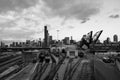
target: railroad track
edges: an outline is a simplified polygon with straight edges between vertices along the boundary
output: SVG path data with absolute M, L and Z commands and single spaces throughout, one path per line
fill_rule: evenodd
M 4 55 L 6 54 L 2 55 L 2 57 L 0 54 L 0 60 L 7 57 L 12 56 L 10 55 L 6 55 L 8 54 Z
M 39 65 L 38 69 L 39 67 L 38 71 L 34 77 L 33 80 L 40 80 L 40 79 L 42 75 L 45 71 L 49 64 L 50 63 L 46 63 L 42 64 L 39 64 Z
M 79 65 L 81 61 L 81 59 L 80 59 L 72 66 L 71 58 L 67 66 L 67 67 L 63 80 L 71 80 L 74 73 Z
M 0 54 L 0 58 L 3 56 L 7 55 L 5 54 Z
M 78 75 L 78 80 L 92 80 L 91 77 L 92 75 L 90 67 L 89 68 L 90 64 L 88 62 L 84 62 L 86 63 L 83 63 L 82 68 L 79 74 Z
M 10 60 L 4 62 L 0 64 L 0 73 L 3 75 L 0 76 L 0 80 L 3 80 L 13 74 L 16 73 L 21 70 L 21 67 L 18 67 L 12 70 L 5 73 L 4 71 L 8 69 L 8 68 L 12 66 L 17 65 L 18 62 L 22 61 L 22 57 L 21 56 L 17 56 L 19 57 L 16 57 Z
M 3 63 L 7 61 L 12 59 L 13 58 L 17 57 L 18 56 L 9 55 L 5 55 L 1 57 L 0 58 L 0 63 Z
M 51 72 L 53 72 L 56 66 L 56 63 L 52 63 L 49 73 L 45 78 L 44 80 L 48 80 L 50 76 Z
M 5 65 L 8 64 L 17 60 L 22 59 L 22 58 L 23 57 L 19 56 L 17 57 L 16 57 L 10 60 L 4 62 L 0 64 L 0 68 L 1 67 Z
M 0 67 L 0 73 L 7 69 L 7 68 L 16 64 L 20 61 L 22 61 L 22 58 L 20 57 L 18 57 L 16 58 L 6 62 L 2 63 Z
M 77 68 L 81 62 L 82 59 L 79 59 L 76 63 L 72 68 L 70 71 L 69 76 L 70 77 L 66 80 L 71 80 L 73 75 L 77 69 Z
M 68 62 L 66 70 L 64 76 L 63 80 L 65 80 L 69 77 L 69 73 L 72 65 L 71 64 L 73 60 L 73 59 L 70 58 Z
M 7 71 L 4 73 L 0 75 L 0 80 L 4 80 L 13 74 L 18 72 L 22 69 L 19 67 L 17 67 L 15 68 L 10 69 L 12 70 L 8 69 L 11 70 L 7 72 Z
M 53 69 L 49 72 L 51 73 L 47 76 L 48 77 L 43 80 L 47 80 L 54 80 L 52 79 L 56 76 L 55 75 L 62 64 L 65 59 L 64 57 L 61 61 L 59 61 L 57 65 L 56 64 L 54 68 L 51 68 Z M 54 65 L 53 64 L 53 66 L 54 66 Z
M 36 80 L 40 80 L 41 77 L 47 68 L 49 64 L 50 63 L 45 63 L 43 67 L 40 69 L 42 69 L 38 76 L 38 79 Z

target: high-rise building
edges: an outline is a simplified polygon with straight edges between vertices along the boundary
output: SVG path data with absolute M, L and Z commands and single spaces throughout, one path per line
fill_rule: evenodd
M 19 46 L 18 42 L 15 42 L 16 47 L 18 47 Z
M 70 45 L 71 44 L 75 43 L 74 42 L 73 38 L 72 37 L 71 35 Z
M 31 41 L 30 40 L 26 40 L 26 44 L 29 45 L 30 45 Z
M 113 42 L 118 42 L 118 36 L 115 34 L 113 37 Z
M 52 36 L 49 36 L 49 41 L 52 41 Z
M 38 43 L 39 47 L 42 47 L 42 43 L 41 38 L 39 38 Z
M 16 45 L 14 41 L 12 44 L 12 47 L 16 47 Z
M 49 44 L 52 44 L 52 40 L 53 40 L 51 35 L 50 37 L 49 35 Z
M 1 42 L 0 46 L 3 47 L 5 47 L 5 43 L 3 42 Z
M 69 37 L 65 37 L 63 40 L 63 43 L 69 45 L 67 44 L 71 44 L 70 43 Z
M 44 26 L 44 46 L 45 48 L 49 46 L 49 39 L 48 41 L 49 37 L 48 39 L 49 34 L 47 28 L 47 26 Z

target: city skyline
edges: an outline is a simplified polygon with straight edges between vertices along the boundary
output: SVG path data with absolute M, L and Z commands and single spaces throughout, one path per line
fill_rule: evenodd
M 53 37 L 53 39 L 57 39 L 57 30 L 59 30 L 59 39 L 63 39 L 64 37 L 68 37 L 73 36 L 73 39 L 77 40 L 77 41 L 81 39 L 84 34 L 86 34 L 91 31 L 94 33 L 100 30 L 103 30 L 103 32 L 101 36 L 100 35 L 100 40 L 102 41 L 106 39 L 108 36 L 112 40 L 114 34 L 117 34 L 118 36 L 118 40 L 120 40 L 119 38 L 120 34 L 119 30 L 120 22 L 119 24 L 120 18 L 119 16 L 120 12 L 120 1 L 118 0 L 91 0 L 93 1 L 85 0 L 75 0 L 77 1 L 69 0 L 28 0 L 10 0 L 1 0 L 0 3 L 0 41 L 3 40 L 18 40 L 20 41 L 30 39 L 38 39 L 39 37 L 43 39 L 44 35 L 44 26 L 47 25 L 48 27 L 49 32 Z
M 48 35 L 46 37 L 48 36 L 48 40 L 47 41 L 48 43 L 47 44 L 53 44 L 57 42 L 62 42 L 64 44 L 65 43 L 66 44 L 70 44 L 71 42 L 75 43 L 79 43 L 81 40 L 81 39 L 78 41 L 74 39 L 73 40 L 73 36 L 68 36 L 70 37 L 67 36 L 62 39 L 53 39 L 53 37 L 51 34 L 50 36 L 48 32 Z M 39 41 L 43 43 L 45 42 L 46 43 L 45 36 L 44 35 L 44 39 L 39 38 L 37 39 L 33 39 L 29 40 L 31 39 L 27 40 L 27 39 L 23 41 L 21 41 L 15 40 L 17 41 L 13 40 L 9 41 L 4 41 L 4 40 L 0 42 L 3 43 L 5 45 L 10 45 L 14 43 L 19 44 L 23 43 L 23 44 L 27 42 L 28 41 L 38 43 Z M 118 35 L 114 34 L 112 39 L 110 37 L 106 37 L 106 39 L 102 41 L 98 38 L 97 44 L 98 43 L 104 43 L 102 44 L 106 43 L 104 44 L 108 43 L 106 44 L 116 43 L 120 43 L 120 40 L 117 39 L 119 39 Z M 93 35 L 92 36 L 92 37 L 94 41 L 95 34 Z M 87 35 L 86 38 L 87 40 L 89 35 L 87 34 L 86 34 Z M 117 38 L 113 37 L 116 36 Z M 96 35 L 96 36 L 97 36 L 98 35 Z M 50 42 L 49 43 L 49 41 L 50 41 Z M 52 42 L 51 43 L 51 41 L 52 41 Z M 45 44 L 44 43 L 44 45 L 45 45 Z

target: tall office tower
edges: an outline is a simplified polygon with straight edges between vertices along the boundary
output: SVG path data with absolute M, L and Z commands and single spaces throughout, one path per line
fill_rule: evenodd
M 44 46 L 45 48 L 48 47 L 48 33 L 47 26 L 44 26 Z
M 49 33 L 47 29 L 47 46 L 48 48 L 50 44 L 49 37 Z
M 12 47 L 16 47 L 16 45 L 14 41 L 12 44 Z
M 49 43 L 51 46 L 52 42 L 52 36 L 49 36 Z
M 113 37 L 113 41 L 116 42 L 118 42 L 118 36 L 115 34 Z
M 5 47 L 5 43 L 3 42 L 1 42 L 0 45 L 1 47 Z
M 16 47 L 18 47 L 19 46 L 18 42 L 15 42 Z
M 72 43 L 74 42 L 72 36 L 71 37 L 70 44 L 74 44 Z
M 38 41 L 38 46 L 41 47 L 42 47 L 42 42 L 40 37 Z

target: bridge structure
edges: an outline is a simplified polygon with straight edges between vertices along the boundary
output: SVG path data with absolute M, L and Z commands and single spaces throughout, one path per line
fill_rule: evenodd
M 88 33 L 86 34 L 88 35 L 83 35 L 82 39 L 81 39 L 79 47 L 82 49 L 84 49 L 83 45 L 84 46 L 86 46 L 88 50 L 89 49 L 92 49 L 93 51 L 93 48 L 91 48 L 91 45 L 97 44 L 96 43 L 98 40 L 100 36 L 103 31 L 103 30 L 96 32 L 93 36 L 93 31 L 91 31 Z M 92 47 L 93 47 L 93 46 L 92 45 Z
M 46 48 L 34 47 L 1 47 L 0 50 L 0 52 L 8 52 L 17 51 L 21 51 L 34 50 L 46 50 L 50 51 L 50 48 Z
M 82 37 L 80 44 L 80 48 L 83 49 L 82 46 L 85 46 L 83 45 L 87 46 L 87 49 L 89 49 L 91 53 L 100 52 L 120 52 L 120 43 L 111 43 L 107 44 L 101 43 L 97 43 L 97 42 L 103 31 L 104 30 L 101 30 L 97 32 L 93 35 L 93 31 L 91 31 L 88 33 L 86 34 L 88 35 L 83 35 L 83 39 Z M 85 49 L 84 48 L 84 50 L 85 50 Z
M 93 52 L 120 52 L 120 44 L 119 43 L 115 43 L 107 44 L 100 43 L 98 44 L 91 44 L 90 47 L 90 51 Z

